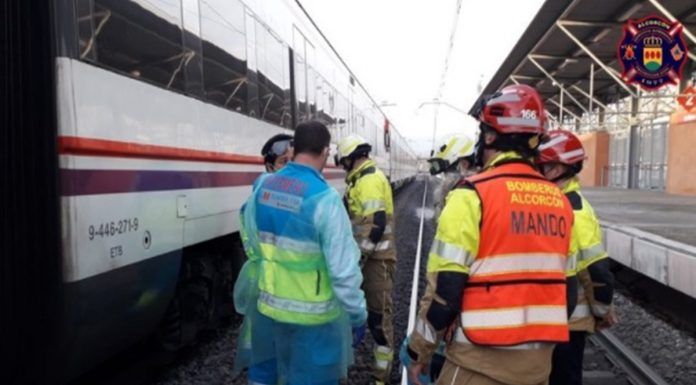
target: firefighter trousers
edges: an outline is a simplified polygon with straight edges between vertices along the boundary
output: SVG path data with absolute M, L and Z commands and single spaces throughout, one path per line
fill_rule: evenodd
M 457 365 L 447 359 L 437 380 L 436 385 L 511 385 L 509 384 L 503 383 L 481 374 Z M 548 381 L 543 382 L 537 385 L 548 385 Z
M 375 343 L 373 369 L 372 375 L 376 380 L 388 383 L 392 365 L 394 353 L 393 308 L 392 296 L 395 267 L 395 261 L 368 258 L 362 268 L 363 278 L 363 283 L 362 287 L 365 293 L 368 313 L 368 326 Z
M 584 350 L 587 332 L 583 331 L 571 331 L 569 342 L 556 345 L 553 353 L 552 364 L 552 369 L 550 377 L 550 385 L 582 385 L 582 377 Z

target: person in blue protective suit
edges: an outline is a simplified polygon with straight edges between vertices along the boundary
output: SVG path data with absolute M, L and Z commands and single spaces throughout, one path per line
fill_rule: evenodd
M 264 159 L 264 163 L 266 171 L 271 173 L 279 170 L 287 164 L 293 158 L 293 144 L 291 135 L 280 133 L 282 134 L 277 134 L 270 138 L 264 145 L 261 152 Z
M 262 176 L 250 198 L 246 202 L 242 221 L 245 235 L 244 245 L 258 260 L 254 290 L 249 290 L 244 316 L 255 326 L 249 330 L 249 338 L 239 338 L 238 354 L 243 353 L 248 357 L 241 357 L 244 366 L 249 367 L 249 384 L 337 384 L 339 379 L 346 377 L 348 365 L 353 361 L 351 344 L 356 345 L 364 335 L 367 315 L 364 294 L 360 288 L 362 277 L 358 264 L 360 252 L 353 239 L 351 226 L 339 195 L 320 175 L 329 153 L 330 133 L 322 123 L 309 122 L 298 125 L 294 138 L 295 158 L 278 172 Z
M 238 275 L 233 290 L 235 310 L 240 314 L 245 315 L 250 304 L 256 298 L 258 274 L 258 265 L 260 260 L 252 248 L 246 248 L 245 253 L 247 258 Z M 267 174 L 276 172 L 284 167 L 293 157 L 293 136 L 281 133 L 273 136 L 266 141 L 261 149 L 265 170 L 254 182 L 251 190 L 254 191 Z M 236 369 L 248 366 L 251 349 L 251 318 L 246 318 L 242 325 L 240 339 L 243 343 L 239 347 L 235 364 Z M 243 220 L 244 204 L 240 210 L 240 236 L 244 245 L 248 243 L 248 237 L 244 229 Z

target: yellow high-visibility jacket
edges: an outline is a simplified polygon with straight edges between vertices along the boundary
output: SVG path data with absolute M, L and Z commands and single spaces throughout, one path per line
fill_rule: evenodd
M 587 270 L 589 266 L 609 257 L 602 244 L 602 235 L 598 219 L 592 207 L 580 192 L 580 185 L 577 178 L 572 178 L 563 186 L 562 191 L 568 198 L 574 210 L 574 222 L 571 235 L 570 255 L 568 261 L 567 275 L 577 275 L 579 280 L 578 291 L 578 301 L 570 319 L 570 329 L 576 331 L 594 331 L 595 317 L 603 317 L 609 310 L 610 305 L 594 300 L 594 288 L 599 285 L 607 285 L 607 282 L 593 282 Z
M 393 233 L 393 206 L 392 189 L 385 175 L 376 167 L 376 163 L 371 159 L 366 161 L 347 175 L 345 201 L 352 224 L 356 241 L 365 257 L 377 259 L 396 259 L 395 247 Z M 374 214 L 384 210 L 387 220 L 383 235 L 376 244 L 369 238 L 370 233 L 375 225 L 374 220 Z

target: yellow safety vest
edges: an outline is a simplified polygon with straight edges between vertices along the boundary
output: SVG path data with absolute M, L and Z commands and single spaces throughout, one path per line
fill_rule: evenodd
M 368 253 L 373 259 L 395 259 L 396 257 L 393 233 L 393 202 L 391 186 L 385 175 L 376 167 L 376 163 L 372 160 L 367 160 L 357 168 L 348 174 L 346 180 L 347 185 L 345 198 L 356 241 L 363 253 Z M 369 239 L 369 234 L 373 226 L 373 214 L 380 211 L 385 211 L 387 218 L 387 224 L 383 236 L 375 246 Z
M 593 284 L 586 270 L 591 264 L 609 257 L 602 244 L 602 235 L 598 219 L 592 207 L 580 192 L 580 185 L 577 178 L 573 178 L 561 189 L 568 196 L 574 211 L 575 218 L 571 234 L 571 242 L 568 261 L 569 263 L 566 274 L 569 276 L 578 275 L 579 280 L 578 293 L 578 301 L 569 321 L 571 330 L 578 330 L 593 331 L 595 324 L 593 309 L 598 313 L 605 314 L 609 306 L 595 301 L 592 289 Z

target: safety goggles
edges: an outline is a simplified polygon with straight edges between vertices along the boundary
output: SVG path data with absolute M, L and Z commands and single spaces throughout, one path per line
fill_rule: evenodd
M 267 163 L 273 163 L 277 157 L 282 155 L 286 153 L 293 145 L 293 140 L 282 140 L 272 144 L 270 148 L 264 155 Z
M 431 175 L 436 175 L 443 172 L 448 168 L 448 164 L 445 160 L 438 158 L 433 158 L 428 160 L 428 162 L 430 166 L 429 171 Z

